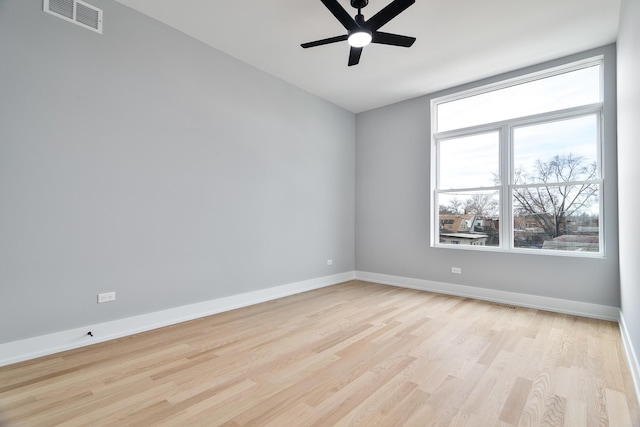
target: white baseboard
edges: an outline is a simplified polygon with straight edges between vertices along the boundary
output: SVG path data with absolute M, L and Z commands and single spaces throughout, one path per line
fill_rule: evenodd
M 126 318 L 72 329 L 7 343 L 0 343 L 0 366 L 2 366 L 114 339 L 174 324 L 275 299 L 352 280 L 356 277 L 353 271 L 303 281 L 235 295 Z M 87 336 L 87 331 L 92 331 L 93 337 Z
M 625 351 L 634 386 L 639 405 L 640 405 L 640 362 L 636 354 L 626 326 L 623 313 L 620 311 L 620 330 Z
M 433 292 L 501 303 L 579 316 L 614 321 L 618 322 L 620 309 L 615 307 L 555 298 L 468 286 L 418 279 L 368 272 L 356 271 L 356 278 L 360 280 L 389 285 Z
M 118 338 L 186 321 L 275 299 L 356 279 L 377 283 L 478 299 L 562 313 L 615 321 L 619 320 L 619 308 L 575 301 L 460 285 L 389 275 L 357 271 L 352 271 L 269 288 L 131 317 L 72 329 L 12 342 L 0 343 L 0 366 L 6 365 Z M 637 375 L 637 358 L 635 358 L 636 368 L 636 389 L 638 386 Z M 89 330 L 93 332 L 93 338 L 86 335 Z M 631 348 L 625 341 L 625 348 Z

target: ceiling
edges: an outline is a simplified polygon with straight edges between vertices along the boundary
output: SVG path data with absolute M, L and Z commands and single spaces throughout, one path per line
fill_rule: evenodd
M 617 36 L 620 0 L 419 0 L 383 27 L 382 31 L 417 37 L 417 41 L 410 49 L 376 44 L 365 47 L 359 65 L 347 67 L 349 44 L 343 42 L 307 49 L 300 48 L 301 43 L 343 34 L 345 30 L 319 0 L 259 0 L 247 2 L 228 0 L 116 0 L 121 3 L 152 17 L 236 58 L 355 113 L 368 110 L 519 68 L 614 42 Z M 362 13 L 368 19 L 392 0 L 371 0 Z M 338 0 L 352 16 L 356 13 L 347 0 Z

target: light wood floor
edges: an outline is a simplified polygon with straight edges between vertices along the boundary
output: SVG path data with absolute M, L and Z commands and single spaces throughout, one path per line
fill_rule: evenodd
M 380 426 L 556 426 L 640 426 L 640 415 L 616 323 L 608 322 L 354 281 L 133 336 L 6 367 L 0 369 L 0 416 L 9 425 L 46 426 L 60 425 L 167 426 L 201 425 L 248 426 L 332 426 L 337 425 Z

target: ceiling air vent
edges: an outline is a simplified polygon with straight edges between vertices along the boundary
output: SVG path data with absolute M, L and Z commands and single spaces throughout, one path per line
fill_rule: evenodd
M 58 17 L 102 34 L 102 19 L 103 11 L 80 0 L 44 0 L 44 11 Z

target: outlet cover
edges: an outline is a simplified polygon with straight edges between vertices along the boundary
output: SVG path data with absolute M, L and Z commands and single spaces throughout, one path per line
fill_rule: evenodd
M 116 297 L 116 293 L 114 292 L 108 292 L 106 293 L 102 293 L 98 294 L 98 296 L 97 300 L 98 304 L 114 301 L 115 301 Z

